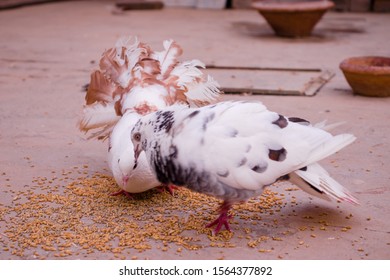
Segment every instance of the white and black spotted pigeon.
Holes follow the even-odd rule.
[[[79,125],[80,131],[91,132],[90,137],[102,140],[109,138],[108,159],[109,166],[117,183],[121,189],[117,194],[123,193],[127,195],[142,192],[160,185],[144,156],[139,158],[137,168],[133,170],[134,162],[134,155],[132,143],[128,140],[131,130],[140,117],[154,111],[178,103],[196,107],[217,102],[220,93],[218,83],[211,77],[204,74],[201,70],[205,66],[200,60],[178,61],[183,52],[182,48],[173,40],[164,40],[162,51],[154,51],[146,44],[130,38],[120,38],[114,48],[107,49],[102,55],[99,65],[99,69],[93,72],[85,99],[86,101]]]
[[[230,231],[228,220],[232,217],[227,213],[233,204],[244,201],[261,193],[264,187],[282,179],[289,180],[310,194],[328,200],[332,199],[358,204],[357,200],[341,185],[332,178],[325,169],[320,166],[318,162],[352,143],[356,138],[350,134],[342,134],[334,136],[322,129],[312,126],[305,120],[298,118],[288,118],[269,110],[261,103],[235,102],[222,102],[197,109],[174,106],[155,112],[140,119],[132,130],[131,137],[136,158],[143,156],[142,150],[146,151],[146,156],[159,181],[164,184],[173,184],[186,187],[194,191],[214,196],[223,200],[218,218],[207,227],[217,225],[213,233],[217,234],[224,225]]]

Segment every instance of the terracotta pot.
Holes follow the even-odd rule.
[[[364,57],[354,57],[345,59],[340,63],[340,67],[347,81],[355,93],[360,95],[378,97],[386,97],[390,96],[390,57],[362,56]]]
[[[266,20],[278,36],[289,37],[303,37],[310,36],[313,29],[325,12],[333,7],[334,3],[330,1],[299,2],[284,2],[262,1],[252,3],[252,8],[256,9]]]

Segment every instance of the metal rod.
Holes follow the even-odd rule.
[[[256,71],[254,70],[273,71],[291,71],[310,72],[321,72],[322,70],[318,68],[283,68],[275,67],[277,68],[269,67],[241,66],[220,66],[214,65],[210,64],[212,65],[206,65],[206,69],[229,70],[249,70]]]
[[[270,94],[287,95],[304,95],[304,93],[297,90],[272,90],[253,88],[241,88],[221,87],[221,90],[226,94],[238,94],[247,93],[256,95],[257,94],[267,94],[272,95]]]

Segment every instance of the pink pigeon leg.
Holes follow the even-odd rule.
[[[168,192],[173,196],[174,194],[174,190],[178,190],[179,188],[179,186],[174,185],[170,184],[165,187]]]
[[[220,216],[214,221],[207,225],[205,226],[208,228],[212,227],[215,225],[217,225],[214,231],[213,230],[213,235],[217,235],[223,226],[227,229],[225,230],[231,231],[229,224],[229,221],[232,217],[232,215],[229,215],[228,212],[229,211],[231,207],[231,203],[226,201],[224,201],[219,210],[220,212]]]
[[[177,190],[179,187],[175,185],[170,184],[168,185],[161,186],[156,188],[158,191],[163,192],[165,190],[169,192],[173,197],[174,193],[174,190]]]

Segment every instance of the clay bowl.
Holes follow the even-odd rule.
[[[347,81],[355,93],[360,95],[376,97],[386,97],[390,96],[390,57],[362,56],[364,57],[353,57],[345,59],[340,63],[340,67]]]
[[[266,20],[278,36],[287,37],[305,37],[310,36],[313,29],[325,12],[333,7],[334,3],[330,1],[297,2],[286,2],[264,1],[251,3],[252,8],[256,9]]]

